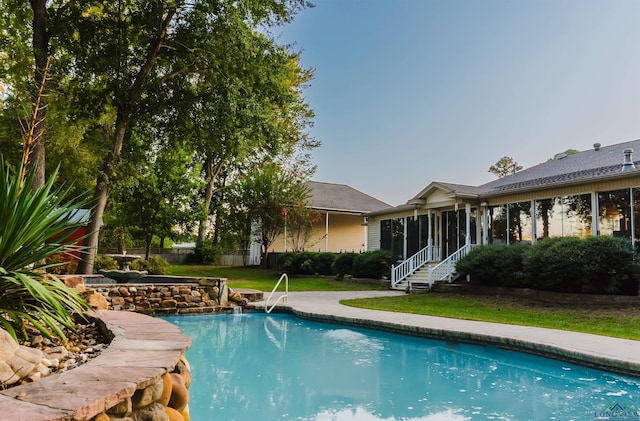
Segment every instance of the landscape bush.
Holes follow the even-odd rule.
[[[531,246],[525,257],[524,266],[530,287],[537,289],[562,292],[581,292],[580,284],[587,274],[584,265],[584,240],[578,237],[554,237],[541,240]]]
[[[214,244],[210,241],[206,241],[201,245],[197,245],[193,253],[189,254],[187,257],[186,262],[190,264],[202,264],[211,265],[217,263],[222,252],[222,247]]]
[[[523,257],[526,251],[526,246],[520,245],[492,245],[490,246],[482,246],[474,248],[471,252],[457,263],[456,270],[462,275],[471,275],[472,282],[479,285],[496,286],[523,286],[524,282]]]
[[[42,186],[32,191],[33,172],[28,173],[23,181],[26,169],[21,165],[13,175],[0,155],[0,250],[0,324],[17,342],[19,333],[26,337],[27,325],[33,326],[45,336],[51,337],[54,333],[65,340],[61,325],[71,330],[75,329],[74,314],[84,315],[89,308],[86,302],[73,290],[67,287],[53,274],[46,274],[47,269],[54,269],[59,264],[45,262],[52,256],[63,254],[68,250],[81,250],[71,236],[83,224],[74,217],[85,203],[81,200],[67,199],[70,189],[59,186],[54,188],[57,177],[57,170],[52,173]]]
[[[137,259],[130,263],[130,269],[141,271],[147,271],[151,275],[162,275],[166,274],[169,265],[167,261],[160,257],[151,256],[148,260],[141,259]]]
[[[306,252],[292,252],[282,253],[278,256],[277,261],[278,267],[291,274],[300,274],[311,275],[315,274],[324,275],[332,275],[333,271],[332,266],[335,259],[335,253]]]
[[[353,263],[357,254],[355,253],[339,253],[333,263],[333,273],[339,276],[351,275],[353,270]]]
[[[391,267],[394,261],[394,257],[389,251],[383,250],[376,250],[358,254],[354,259],[352,271],[352,275],[357,278],[366,278],[375,279],[390,278]]]
[[[315,255],[313,259],[313,265],[315,272],[320,275],[333,275],[333,264],[336,258],[336,254],[334,253],[322,252]]]
[[[78,260],[69,256],[62,254],[57,254],[49,256],[45,260],[47,267],[47,273],[57,275],[75,274],[78,266]]]
[[[462,275],[470,274],[472,284],[509,287],[521,287],[560,292],[638,295],[640,268],[634,263],[635,253],[628,239],[605,236],[593,236],[583,239],[576,237],[558,237],[541,240],[530,246],[510,245],[489,245],[477,247],[457,263],[457,271]]]
[[[99,273],[100,270],[112,270],[119,269],[119,265],[117,261],[109,256],[103,255],[96,255],[94,262],[94,273]]]
[[[277,259],[277,263],[278,267],[289,274],[324,275],[351,275],[358,278],[366,278],[379,279],[390,276],[390,271],[393,260],[392,254],[384,250],[378,250],[364,253],[339,253],[317,252],[293,252],[281,253]]]

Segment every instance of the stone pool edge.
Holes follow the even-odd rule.
[[[136,391],[159,382],[164,374],[170,372],[180,361],[183,355],[191,345],[191,339],[180,331],[178,327],[161,319],[133,312],[98,310],[89,315],[103,322],[106,329],[114,335],[110,344],[100,355],[78,368],[44,378],[40,381],[0,391],[0,413],[11,414],[12,420],[45,421],[70,420],[88,420],[108,409],[133,396]]]

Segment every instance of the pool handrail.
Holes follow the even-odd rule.
[[[283,273],[273,289],[265,302],[265,306],[264,308],[266,313],[270,313],[277,304],[281,301],[285,304],[289,303],[288,302],[288,275],[285,273]],[[285,280],[285,293],[278,298],[269,309],[269,302],[275,292],[284,278]]]

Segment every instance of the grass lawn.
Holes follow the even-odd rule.
[[[271,292],[281,275],[280,271],[262,269],[257,267],[224,267],[205,265],[171,265],[167,271],[167,275],[183,276],[212,277],[227,278],[227,283],[231,289],[244,288]],[[337,280],[332,277],[309,277],[292,274],[289,278],[289,291],[338,291],[384,289],[386,288]],[[284,281],[277,290],[284,291]]]
[[[523,299],[489,296],[462,296],[450,293],[427,293],[425,294],[412,294],[396,297],[385,297],[370,299],[344,300],[340,302],[346,305],[363,308],[437,316],[461,319],[540,327],[580,332],[622,338],[640,340],[640,312],[636,309],[605,308],[582,306],[578,304],[569,307],[560,305],[550,306]]]

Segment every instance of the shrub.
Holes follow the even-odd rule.
[[[62,254],[55,254],[45,259],[47,266],[47,273],[57,275],[69,274],[73,274],[77,271],[78,262],[75,258],[63,256]]]
[[[287,252],[286,253],[282,253],[278,255],[276,262],[278,268],[283,270],[284,272],[293,273],[292,269],[293,267],[293,253]]]
[[[167,269],[169,265],[165,260],[160,257],[151,256],[149,260],[139,259],[134,260],[130,265],[130,268],[134,270],[145,271],[152,275],[162,275],[166,274]]]
[[[333,275],[333,263],[336,258],[336,253],[330,253],[326,252],[324,253],[318,253],[314,256],[313,260],[313,264],[314,272],[321,275]]]
[[[624,294],[637,295],[638,287],[637,277],[633,275],[635,271],[634,262],[635,252],[628,239],[603,236],[595,236],[584,239],[583,265],[587,276],[582,283],[582,292]]]
[[[357,255],[354,253],[340,253],[335,259],[333,265],[333,273],[337,275],[342,276],[352,274],[353,270],[353,263]]]
[[[94,262],[94,273],[99,273],[100,270],[112,270],[119,269],[119,265],[117,261],[109,256],[101,255],[96,255]]]
[[[385,250],[377,250],[358,254],[355,258],[353,264],[353,276],[359,278],[383,279],[384,277],[389,278],[392,264],[394,259],[391,253]]]
[[[524,266],[531,286],[538,289],[562,292],[581,292],[580,286],[587,274],[584,264],[584,240],[577,237],[556,237],[542,240],[533,245],[525,257]]]
[[[12,177],[3,158],[0,167],[0,307],[0,323],[15,340],[19,331],[26,335],[26,323],[31,324],[48,338],[54,333],[65,340],[60,324],[72,330],[76,327],[73,318],[74,313],[83,315],[89,307],[74,290],[67,287],[53,275],[44,275],[47,269],[53,267],[45,262],[47,258],[62,253],[71,248],[78,248],[70,237],[83,223],[74,221],[74,217],[83,202],[65,199],[70,190],[61,187],[53,188],[57,175],[57,170],[47,179],[44,185],[32,192],[33,172],[28,174],[21,184],[21,179],[26,170],[20,165],[17,174]]]
[[[546,239],[535,244],[525,258],[524,266],[533,287],[546,290],[581,293],[620,294],[636,295],[638,290],[638,281],[635,275],[634,258],[635,254],[628,239],[604,236],[582,238],[568,237]]]
[[[277,261],[278,266],[282,268],[285,271],[291,274],[312,274],[316,273],[313,263],[314,258],[316,253],[308,252],[287,252],[279,255]]]
[[[200,263],[209,265],[214,264],[218,261],[219,257],[222,253],[222,248],[219,246],[214,244],[210,241],[206,241],[201,245],[196,246],[195,251],[187,256],[186,262],[190,264],[196,264]]]
[[[523,264],[523,257],[528,246],[520,245],[486,245],[475,248],[466,256],[459,261],[456,266],[456,270],[462,275],[471,275],[470,278],[473,284],[493,286],[510,286],[515,287],[524,285]]]

